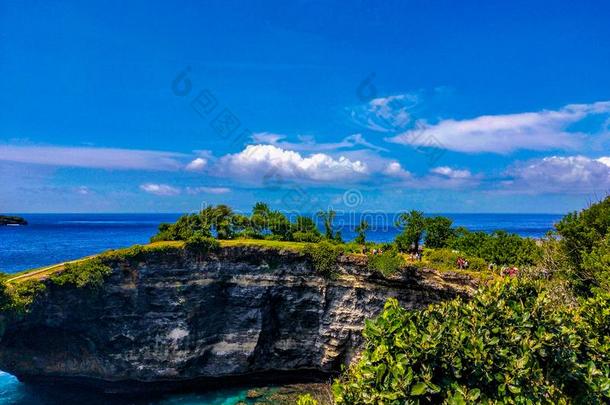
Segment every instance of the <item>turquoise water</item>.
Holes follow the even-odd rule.
[[[77,258],[113,248],[125,247],[137,243],[146,243],[155,232],[160,222],[174,222],[180,214],[23,214],[30,224],[23,227],[0,227],[0,271],[11,273]],[[230,389],[204,393],[173,395],[135,399],[103,396],[86,391],[62,388],[51,389],[43,392],[21,383],[13,376],[0,372],[0,405],[14,404],[19,405],[63,405],[76,404],[91,405],[112,403],[118,405],[135,404],[181,404],[233,405],[246,399],[246,389]],[[448,214],[457,226],[465,226],[472,230],[491,231],[501,229],[524,236],[539,237],[544,235],[561,216],[546,214]],[[372,227],[366,236],[373,241],[391,241],[399,231],[393,227],[393,214],[384,214],[373,218],[367,218]],[[360,221],[359,217],[339,216],[335,222],[341,229],[344,238],[348,240],[354,237],[354,226]]]
[[[248,402],[246,397],[247,389],[234,389],[216,390],[212,392],[162,395],[156,397],[124,398],[113,395],[107,395],[72,389],[68,392],[64,389],[40,391],[21,383],[14,376],[0,371],[0,405],[67,405],[71,404],[94,405],[110,404],[123,405],[131,404],[138,405],[204,405],[234,405],[240,401]]]

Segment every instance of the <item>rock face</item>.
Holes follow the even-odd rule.
[[[22,320],[9,322],[0,341],[0,368],[27,381],[57,380],[93,383],[108,389],[133,385],[159,387],[196,381],[201,385],[225,377],[273,379],[285,375],[309,376],[336,372],[356,355],[362,340],[361,334],[365,319],[378,315],[388,297],[396,297],[405,308],[420,308],[431,303],[470,293],[476,283],[466,276],[429,270],[405,271],[401,276],[388,279],[366,270],[366,257],[342,256],[338,263],[338,275],[330,280],[316,274],[306,257],[298,253],[254,247],[230,247],[204,258],[195,258],[182,250],[171,253],[147,253],[145,259],[136,263],[120,260],[112,262],[113,272],[99,290],[50,286]]]

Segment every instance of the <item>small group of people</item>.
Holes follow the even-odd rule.
[[[465,259],[466,258],[458,257],[456,261],[456,264],[457,268],[462,270],[465,269],[469,268],[469,262]]]
[[[500,271],[500,275],[503,276],[515,277],[518,276],[519,272],[519,269],[515,266],[511,266],[513,267],[502,267]]]
[[[383,254],[383,250],[380,248],[378,249],[372,249],[371,253],[373,254],[371,255],[379,255]]]
[[[409,256],[412,261],[421,261],[422,257],[422,255],[420,251],[416,251],[418,252],[410,253],[410,255]]]

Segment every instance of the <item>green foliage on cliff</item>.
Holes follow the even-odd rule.
[[[469,303],[459,299],[434,305],[422,311],[408,311],[400,308],[396,300],[389,300],[384,311],[376,320],[368,322],[365,330],[366,346],[361,360],[352,366],[334,386],[335,397],[338,404],[400,404],[413,402],[440,403],[492,402],[507,403],[557,403],[571,401],[582,403],[599,403],[610,400],[610,296],[606,293],[581,302],[578,307],[558,306],[549,296],[550,292],[537,282],[513,280],[499,282],[481,291]]]
[[[94,258],[72,263],[66,263],[63,271],[50,275],[49,280],[56,285],[63,286],[73,286],[79,288],[97,288],[101,286],[105,278],[110,274],[112,270],[108,265],[104,264],[100,258]]]
[[[318,401],[316,399],[315,400],[311,394],[305,394],[303,395],[302,395],[297,398],[296,405],[318,405]]]
[[[360,360],[349,368],[333,387],[338,404],[473,403],[505,403],[516,404],[539,403],[610,403],[610,265],[610,198],[582,212],[569,215],[556,226],[561,238],[549,237],[538,246],[533,241],[501,232],[490,235],[458,229],[448,244],[460,253],[448,249],[426,250],[425,259],[435,267],[450,264],[466,251],[498,264],[520,264],[526,266],[518,278],[500,280],[484,287],[468,302],[458,299],[433,305],[424,310],[408,311],[400,308],[396,300],[389,300],[383,313],[375,320],[367,323],[364,334],[367,343]]]
[[[305,255],[309,258],[315,270],[316,271],[326,277],[332,277],[336,271],[338,257],[344,252],[340,245],[334,244],[328,241],[323,241],[316,244],[307,245],[304,250]]]
[[[451,249],[457,250],[468,255],[479,257],[490,263],[494,263],[498,265],[515,265],[522,266],[535,264],[540,259],[541,251],[535,241],[529,238],[524,238],[515,234],[510,234],[504,231],[497,231],[490,234],[483,232],[471,232],[464,228],[458,228],[454,237],[449,240],[448,245]]]
[[[405,260],[395,249],[393,249],[382,251],[384,252],[380,254],[372,254],[368,255],[368,268],[377,271],[385,276],[389,276],[397,272],[403,268],[406,264]]]
[[[456,263],[460,257],[468,261],[468,270],[479,271],[483,271],[487,269],[487,265],[485,261],[479,257],[467,255],[448,249],[437,249],[433,250],[429,249],[425,249],[423,255],[425,260],[432,268],[442,270],[455,270],[457,267]]]
[[[198,256],[198,257],[202,257],[220,248],[220,243],[216,239],[199,235],[196,235],[189,238],[185,243],[184,248],[189,252]]]
[[[36,280],[28,280],[21,283],[9,285],[4,283],[0,284],[0,313],[5,314],[13,314],[17,315],[25,313],[29,307],[33,302],[37,295],[43,292],[46,288],[44,284]]]

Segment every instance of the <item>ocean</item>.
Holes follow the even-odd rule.
[[[0,272],[11,273],[48,265],[97,253],[105,250],[147,243],[161,222],[174,222],[181,214],[16,214],[28,219],[29,225],[20,227],[0,227]],[[449,217],[454,221],[454,225],[487,232],[501,230],[529,237],[542,237],[563,216],[554,214],[438,214]],[[16,378],[0,371],[0,405],[17,404],[31,405],[38,404],[108,404],[110,399],[88,392],[73,391],[67,392],[39,391],[18,382]],[[233,405],[246,399],[246,389],[229,389],[197,394],[171,395],[139,400],[112,398],[112,404],[163,404],[184,405],[188,404]],[[365,218],[371,224],[367,239],[378,242],[391,241],[400,232],[393,225],[396,214],[366,214]],[[361,218],[361,214],[339,214],[334,222],[346,241],[355,237],[354,228]]]

